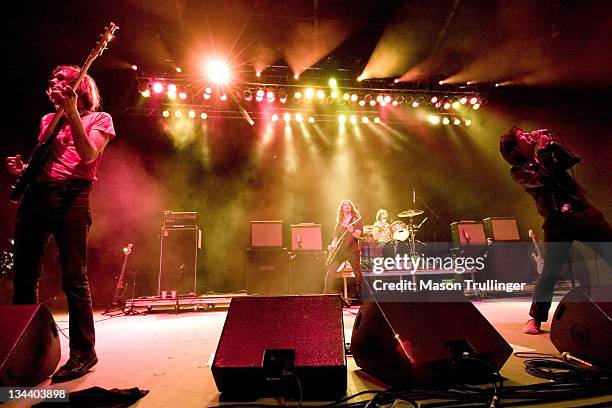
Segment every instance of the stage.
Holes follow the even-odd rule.
[[[87,376],[62,384],[50,384],[50,380],[43,381],[38,387],[64,388],[70,392],[95,386],[108,389],[115,388],[125,389],[135,387],[151,391],[134,406],[143,407],[201,407],[219,405],[220,398],[211,371],[213,357],[227,314],[227,304],[220,301],[228,297],[219,296],[215,307],[183,308],[163,307],[159,304],[148,312],[146,306],[135,308],[148,313],[139,314],[108,316],[99,311],[95,313],[96,325],[98,363]],[[535,336],[525,335],[521,330],[526,320],[530,302],[528,297],[517,297],[510,299],[487,299],[473,302],[476,307],[512,346],[514,351],[531,351],[559,355],[549,338],[550,323],[543,324],[544,334]],[[385,385],[364,373],[356,366],[352,356],[348,355],[348,383],[347,396],[365,390],[385,389]],[[546,381],[527,374],[522,367],[524,359],[511,356],[501,370],[505,386],[541,383]],[[607,397],[601,397],[552,403],[538,406],[572,407],[604,402],[612,403],[612,389]],[[351,331],[359,306],[343,309],[345,340],[349,343]],[[67,334],[67,313],[57,313],[53,314],[58,325]],[[62,351],[61,365],[68,358],[68,340],[60,335]],[[261,399],[259,403],[278,404],[274,399]],[[559,292],[555,297],[554,310],[563,295]],[[27,406],[32,405],[11,403],[5,407]],[[305,401],[303,405],[314,405],[319,403]],[[364,401],[367,395],[355,399]],[[296,402],[285,402],[295,406]]]

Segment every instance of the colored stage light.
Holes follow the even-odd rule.
[[[348,101],[350,98],[351,97],[349,93],[344,93],[343,96],[343,100]]]
[[[460,119],[456,119],[458,118],[454,119],[453,123],[455,126],[459,126],[461,123]]]
[[[271,90],[266,92],[266,97],[267,99],[271,99],[273,100],[275,99],[275,95],[273,91],[272,92]]]
[[[164,118],[168,118],[170,116],[170,112],[168,110],[164,110],[163,112],[162,110],[162,115]]]
[[[208,117],[208,115],[204,112],[203,111],[200,115],[200,117],[202,120],[206,120]]]
[[[285,122],[289,122],[291,119],[291,115],[289,113],[285,113],[283,116],[283,119]]]
[[[438,100],[437,96],[433,96],[431,99],[431,103],[434,104],[438,101]]]
[[[313,123],[315,123],[315,118],[314,116],[310,116],[308,119],[308,122],[312,124]]]
[[[168,98],[171,99],[176,99],[177,96],[176,91],[170,91],[170,89],[167,93]]]
[[[472,97],[469,102],[471,102],[469,103],[473,105],[475,104],[479,101],[478,100],[476,97]]]
[[[350,98],[350,99],[352,102],[356,102],[358,99],[358,95],[356,94],[352,94]]]
[[[306,88],[304,92],[304,95],[305,99],[311,99],[314,97],[315,93],[314,89],[312,88]]]
[[[339,123],[345,123],[346,121],[346,116],[343,114],[342,114],[338,116],[338,119]]]
[[[412,107],[415,108],[419,107],[419,102],[417,102],[416,100],[412,102]]]
[[[363,116],[362,119],[362,123],[366,124],[369,123],[369,118],[367,116]]]
[[[277,114],[273,114],[271,117],[271,119],[273,122],[277,122],[279,118]]]
[[[464,122],[466,126],[471,126],[472,122],[472,121],[468,119],[469,120],[465,120],[465,122]]]
[[[263,89],[258,89],[256,92],[256,96],[264,97],[265,93]]]
[[[208,77],[213,83],[220,84],[228,84],[230,77],[230,71],[226,64],[221,61],[217,60],[213,60],[208,62],[207,67],[207,71]]]
[[[374,117],[373,120],[373,122],[377,124],[381,123],[381,119],[378,117]]]
[[[429,115],[427,119],[430,123],[435,125],[440,123],[440,117],[436,115]]]
[[[445,117],[442,119],[442,123],[445,125],[451,124],[450,123],[450,122],[449,118]]]
[[[336,99],[338,98],[339,94],[337,90],[333,90],[330,95],[331,98]]]
[[[478,103],[476,103],[472,106],[473,110],[478,110],[480,108],[480,104]]]
[[[332,88],[336,88],[337,86],[337,80],[334,78],[330,78],[328,82],[329,86]]]
[[[298,113],[295,114],[295,119],[297,122],[301,122],[303,121],[303,117],[302,114]]]
[[[155,82],[152,87],[153,91],[154,92],[158,94],[162,92],[164,88],[163,84],[160,82]]]
[[[195,111],[191,110],[188,113],[189,118],[195,118],[196,114]]]
[[[204,100],[210,100],[211,98],[211,94],[205,93],[203,95]]]
[[[463,97],[460,99],[460,103],[464,105],[466,104],[468,100],[467,97]]]
[[[381,94],[380,94],[376,97],[376,101],[379,103],[383,102],[384,100],[384,96]]]
[[[453,109],[459,109],[461,105],[459,101],[454,101],[452,104]]]
[[[300,99],[301,99],[303,95],[302,94],[300,91],[296,91],[294,94],[294,98],[299,100]]]
[[[354,124],[357,123],[357,116],[353,115],[351,115],[350,118],[350,122]]]
[[[369,102],[371,106],[375,106],[376,105],[376,101],[373,99],[371,100],[369,101],[371,102]]]
[[[325,92],[322,90],[318,90],[316,93],[316,95],[317,99],[321,100],[325,98]]]
[[[443,106],[444,109],[447,110],[451,108],[451,103],[449,102],[445,102]]]
[[[359,103],[359,105],[363,107],[364,106],[366,105],[366,101],[364,100],[360,100]]]
[[[175,111],[175,116],[178,118],[182,117],[182,112],[180,110],[176,110],[178,111]]]
[[[388,104],[389,103],[393,100],[392,99],[390,95],[385,95],[384,100],[384,102]]]

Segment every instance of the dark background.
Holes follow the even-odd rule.
[[[105,109],[113,115],[118,137],[107,147],[93,195],[94,224],[90,237],[89,272],[95,304],[103,306],[109,303],[123,259],[122,248],[129,242],[135,243],[128,269],[137,273],[137,295],[155,295],[159,260],[159,238],[163,210],[198,211],[205,240],[199,267],[200,292],[224,292],[245,289],[244,249],[250,244],[249,220],[280,219],[287,225],[302,222],[322,223],[325,243],[333,229],[336,208],[341,198],[353,199],[369,224],[380,207],[387,208],[392,216],[409,208],[425,209],[429,218],[419,238],[425,241],[450,241],[450,222],[494,216],[517,217],[524,240],[532,227],[541,239],[540,219],[531,200],[509,177],[508,166],[498,153],[498,136],[514,124],[528,130],[544,127],[553,129],[555,138],[583,157],[574,174],[588,191],[588,198],[607,215],[612,214],[610,133],[609,128],[611,11],[607,1],[407,1],[221,2],[121,0],[110,3],[68,1],[24,2],[4,24],[6,118],[2,123],[1,156],[18,153],[26,156],[32,150],[41,115],[52,109],[43,92],[51,69],[60,63],[81,64],[109,20],[122,27],[113,42],[90,71],[100,86]],[[176,65],[195,73],[194,56],[209,52],[225,54],[242,71],[259,64],[334,66],[359,72],[389,67],[389,77],[404,76],[422,87],[447,78],[482,81],[486,104],[472,116],[472,127],[432,126],[406,107],[387,111],[389,126],[351,128],[341,137],[336,123],[318,123],[309,140],[295,124],[289,137],[279,123],[264,141],[268,123],[263,119],[251,127],[243,120],[212,118],[190,130],[177,130],[159,116],[135,115],[139,104],[136,75],[166,75]],[[42,300],[61,303],[55,247],[48,253],[41,288]],[[13,232],[15,206],[6,200],[1,212],[0,237],[4,251]],[[5,169],[0,174],[0,194],[7,198],[13,178]],[[8,301],[8,274],[2,277],[3,301]],[[391,63],[382,60],[393,52],[402,57]],[[507,81],[510,86],[492,87],[491,83]],[[313,37],[307,33],[315,28],[324,34]],[[417,203],[412,203],[412,190],[417,192]],[[138,73],[128,67],[139,65]]]

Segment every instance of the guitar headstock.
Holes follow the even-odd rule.
[[[131,254],[133,245],[134,244],[130,243],[125,247],[124,246],[123,251],[126,256],[130,254]]]
[[[114,33],[119,27],[112,22],[105,28],[105,32],[101,36],[101,38],[96,45],[92,54],[99,56],[104,52],[107,48],[108,43],[114,38]]]
[[[528,234],[529,236],[532,240],[536,238],[536,237],[535,233],[533,229],[529,229]]]

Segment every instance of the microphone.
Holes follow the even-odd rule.
[[[568,362],[575,362],[593,369],[594,365],[586,361],[576,357],[572,355],[568,352],[563,352],[561,355],[563,359],[564,360]]]

